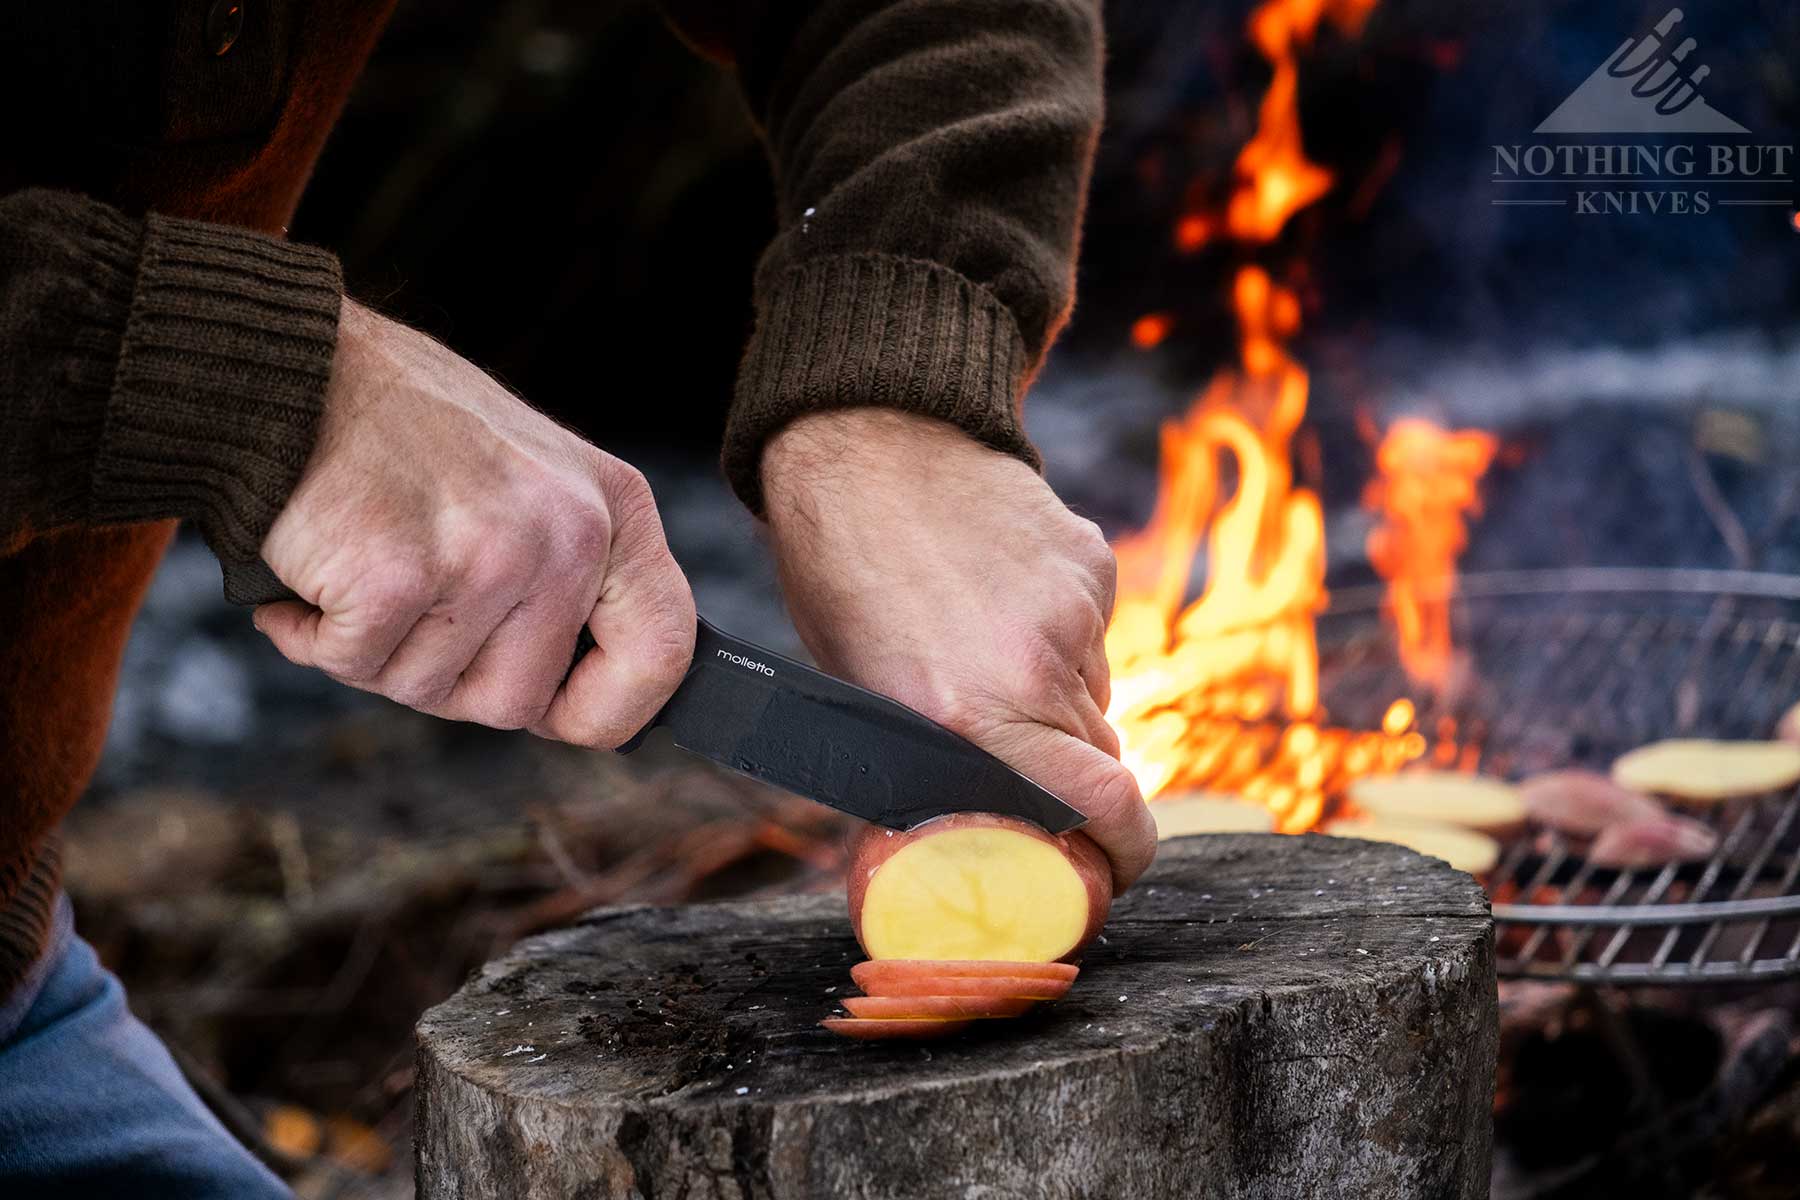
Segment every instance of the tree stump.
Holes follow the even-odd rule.
[[[1068,997],[1019,1020],[978,1023],[973,1034],[934,1043],[856,1043],[817,1027],[852,986],[847,970],[861,958],[838,895],[668,908],[598,909],[571,927],[521,942],[418,1024],[417,1174],[422,1199],[675,1198],[1170,1198],[1437,1200],[1488,1196],[1497,1018],[1492,929],[1486,899],[1472,878],[1401,847],[1325,837],[1200,836],[1165,843],[1157,866],[1119,903]]]

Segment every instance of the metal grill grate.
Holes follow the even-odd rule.
[[[1605,771],[1619,754],[1650,741],[1675,736],[1769,738],[1786,707],[1800,699],[1800,578],[1743,572],[1577,570],[1488,574],[1461,579],[1452,620],[1468,667],[1442,698],[1409,688],[1379,614],[1379,588],[1343,590],[1320,622],[1323,697],[1334,723],[1374,729],[1390,700],[1406,694],[1417,704],[1419,728],[1478,746],[1483,773],[1514,778],[1569,765]],[[1587,862],[1555,831],[1534,828],[1509,844],[1491,878],[1501,975],[1618,984],[1741,982],[1800,977],[1800,799],[1799,789],[1690,812],[1714,825],[1721,842],[1711,861],[1636,870],[1603,869]]]

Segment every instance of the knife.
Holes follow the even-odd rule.
[[[981,748],[904,705],[724,633],[702,618],[698,622],[694,659],[670,699],[651,721],[617,750],[625,755],[637,750],[654,728],[668,728],[676,746],[743,774],[865,820],[903,832],[937,816],[966,811],[990,812],[1021,818],[1056,834],[1077,828],[1087,819],[1078,811]],[[595,644],[584,627],[576,650],[576,663]]]

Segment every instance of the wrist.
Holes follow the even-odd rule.
[[[1007,459],[949,423],[910,412],[880,407],[860,407],[813,412],[788,424],[765,445],[760,466],[770,523],[777,526],[813,497],[854,488],[887,492],[958,471],[966,460]]]

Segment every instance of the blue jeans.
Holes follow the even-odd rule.
[[[36,1200],[83,1200],[118,1197],[136,1200],[293,1200],[292,1193],[222,1127],[188,1086],[161,1041],[129,1012],[119,980],[101,966],[92,948],[75,935],[67,898],[60,901],[51,946],[17,990],[0,999],[0,1196]]]

